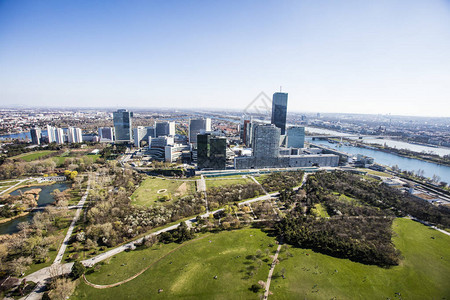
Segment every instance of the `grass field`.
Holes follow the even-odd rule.
[[[390,177],[393,176],[389,174],[384,172],[372,170],[373,169],[363,169],[361,170],[368,172],[366,173],[378,176],[386,177]]]
[[[330,217],[325,208],[319,203],[315,205],[315,208],[319,214],[319,216],[323,218],[327,218]]]
[[[418,223],[407,219],[396,219],[394,223],[394,229],[396,233],[394,240],[395,245],[402,253],[403,259],[401,265],[388,269],[355,263],[348,260],[335,258],[308,250],[296,248],[288,250],[294,255],[294,259],[283,261],[276,267],[275,274],[285,267],[285,275],[286,279],[278,278],[272,281],[271,290],[274,294],[271,298],[276,299],[331,299],[335,297],[339,299],[401,299],[394,293],[400,293],[403,299],[444,299],[450,295],[450,237]]]
[[[267,281],[269,266],[267,262],[263,263],[252,278],[246,279],[247,267],[256,264],[246,256],[255,254],[258,248],[264,252],[268,247],[271,255],[276,248],[267,246],[276,240],[259,229],[246,229],[222,232],[215,234],[207,234],[205,238],[192,241],[159,260],[163,256],[180,244],[157,245],[150,248],[119,254],[100,266],[99,270],[86,276],[94,284],[111,284],[128,278],[152,263],[157,262],[141,275],[129,282],[117,287],[106,289],[96,289],[88,286],[82,281],[71,299],[146,299],[150,298],[219,299],[258,299],[260,294],[250,292],[249,287],[260,280]],[[389,269],[366,265],[324,255],[305,249],[289,247],[288,251],[294,256],[288,257],[287,252],[282,251],[279,257],[280,263],[276,266],[270,289],[273,293],[270,299],[389,299],[447,299],[450,293],[450,237],[428,227],[407,219],[395,219],[394,224],[395,235],[394,243],[402,253],[403,259],[400,265]],[[284,268],[285,279],[280,277]],[[158,295],[158,289],[163,289],[162,293]]]
[[[242,184],[244,184],[243,185],[254,182],[249,178],[244,178],[241,176],[229,176],[225,177],[207,178],[205,180],[207,189],[209,188],[216,187],[220,187],[225,185]]]
[[[50,154],[55,152],[57,151],[47,150],[44,150],[40,151],[36,151],[34,152],[21,154],[10,158],[11,159],[20,159],[29,162],[38,159],[42,157]]]
[[[170,199],[175,200],[181,197],[195,192],[195,181],[183,181],[177,180],[165,179],[154,177],[150,177],[143,181],[137,190],[132,194],[131,198],[133,202],[132,203],[136,205],[146,206],[150,206],[156,203],[162,203],[158,199],[163,196],[167,195]],[[166,190],[164,192],[161,190]]]
[[[170,254],[162,260],[157,262],[149,269],[135,279],[118,287],[100,290],[87,286],[83,281],[78,287],[72,299],[149,299],[153,298],[170,299],[176,298],[191,299],[257,299],[258,295],[248,289],[260,280],[266,280],[269,269],[268,263],[263,263],[254,273],[253,277],[245,279],[248,268],[257,264],[246,256],[255,255],[258,249],[264,251],[269,248],[272,254],[276,246],[268,247],[270,243],[274,243],[275,239],[256,229],[242,229],[244,230],[222,232],[218,234],[207,234],[204,238],[192,241]],[[100,271],[87,275],[88,280],[97,284],[110,284],[128,278],[180,245],[176,244],[169,244],[117,255],[106,264],[100,267]],[[269,259],[264,253],[262,259]],[[158,289],[163,289],[162,293],[158,294]]]
[[[97,154],[98,155],[91,155],[85,154],[81,156],[75,156],[77,155],[70,153],[66,152],[61,155],[53,157],[58,167],[64,164],[65,160],[69,158],[73,158],[87,156],[92,158],[94,162],[99,159],[101,155]]]

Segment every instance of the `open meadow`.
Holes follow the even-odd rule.
[[[209,177],[205,178],[206,185],[207,189],[214,187],[219,187],[227,185],[240,184],[244,185],[249,183],[253,183],[253,182],[250,178],[239,176],[223,176],[221,177]]]
[[[189,181],[173,180],[166,178],[153,177],[149,177],[142,182],[137,190],[132,194],[131,198],[133,204],[143,206],[150,206],[156,203],[163,203],[166,201],[170,201],[178,199],[186,195],[191,194],[195,192],[195,181]]]
[[[96,289],[81,282],[71,299],[140,299],[149,298],[220,299],[258,299],[262,292],[253,293],[249,288],[261,280],[266,281],[271,260],[268,255],[272,255],[276,248],[275,238],[258,229],[245,228],[240,230],[203,234],[196,239],[182,244],[164,244],[120,254],[99,265],[94,273],[87,275],[87,279],[94,284],[111,284],[128,278],[149,266],[148,270],[136,278],[117,287],[104,289]],[[362,264],[317,253],[308,249],[289,247],[279,254],[280,263],[276,266],[270,289],[273,294],[268,298],[279,299],[363,299],[416,299],[442,299],[450,295],[450,237],[423,225],[407,219],[396,219],[393,226],[395,232],[394,243],[402,253],[403,258],[399,266],[388,268]],[[262,253],[261,258],[253,258],[259,249]]]

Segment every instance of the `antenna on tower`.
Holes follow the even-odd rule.
[[[280,92],[282,92],[282,86],[280,86]]]

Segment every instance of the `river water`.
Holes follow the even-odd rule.
[[[392,153],[388,153],[377,150],[344,145],[339,147],[338,144],[329,143],[327,140],[317,140],[313,141],[309,138],[308,140],[312,143],[328,146],[329,147],[355,156],[359,154],[365,155],[374,158],[375,162],[383,165],[392,166],[397,165],[402,170],[417,172],[419,169],[424,171],[424,177],[432,178],[435,175],[439,176],[441,181],[450,183],[450,167],[415,159],[403,157]]]
[[[362,142],[382,145],[386,144],[388,147],[400,149],[407,149],[411,151],[418,152],[433,153],[442,156],[446,155],[450,155],[450,150],[449,148],[418,145],[405,142],[388,139],[377,139],[369,137],[362,138]],[[325,129],[309,127],[305,127],[306,131],[316,134],[322,134],[345,137],[351,135],[355,134],[344,133],[336,131]]]
[[[22,132],[20,133],[10,134],[4,135],[0,135],[0,140],[11,139],[17,139],[22,140],[31,139],[31,135],[30,132]],[[43,136],[47,136],[47,130],[43,130],[42,133]]]
[[[42,189],[39,195],[38,203],[38,207],[44,207],[54,202],[55,200],[51,194],[54,190],[59,189],[57,190],[63,191],[70,187],[65,183],[56,183],[51,185],[37,186],[28,187],[19,189],[12,192],[11,191],[11,195],[17,195],[21,192],[24,192],[29,190],[38,188]],[[18,232],[18,225],[19,223],[32,220],[34,213],[32,212],[27,215],[22,217],[17,218],[11,221],[6,223],[0,224],[0,234],[10,234]]]

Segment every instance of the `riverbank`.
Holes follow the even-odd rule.
[[[9,218],[1,219],[0,220],[0,224],[3,224],[11,221],[18,218],[23,217],[29,214],[31,212],[24,212],[22,213],[17,215]]]
[[[43,181],[45,182],[40,182],[32,183],[24,185],[20,185],[16,187],[15,187],[6,193],[6,194],[10,194],[15,191],[19,189],[32,187],[35,186],[45,186],[52,185],[56,183],[56,181]]]
[[[337,131],[340,129],[332,128],[322,127],[307,125],[309,126],[305,126],[306,133],[310,133],[305,135],[321,136],[325,136],[329,135],[336,136],[341,136],[345,138],[347,136],[359,136],[357,135],[363,136],[366,138],[370,138],[371,135],[363,134],[356,132],[345,132]],[[425,143],[413,141],[406,139],[402,139],[401,136],[390,135],[384,136],[380,140],[386,140],[395,142],[406,143],[412,145],[420,146],[437,149],[442,148],[440,149],[445,149],[450,150],[450,147],[439,145]],[[374,138],[378,138],[375,136],[374,134]]]
[[[405,149],[399,149],[383,145],[371,143],[367,143],[356,141],[352,139],[346,138],[342,138],[342,140],[351,144],[352,146],[357,147],[381,151],[387,153],[395,154],[407,158],[416,159],[437,164],[440,165],[450,167],[450,157],[446,156],[442,157],[436,154],[430,154],[417,152]],[[341,140],[332,137],[331,141],[332,140],[339,142]]]

